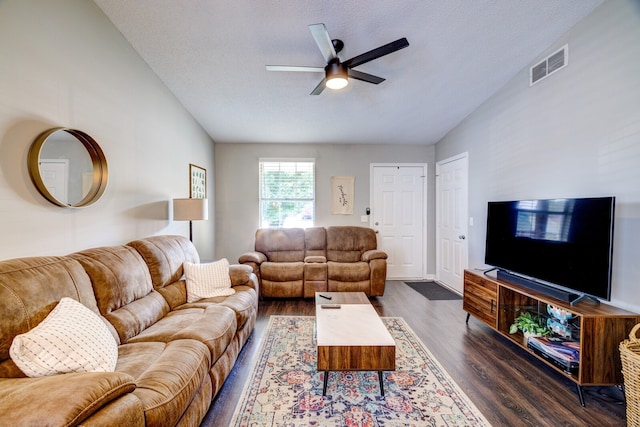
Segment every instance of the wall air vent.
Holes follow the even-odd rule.
[[[532,86],[536,83],[564,67],[568,64],[568,45],[564,45],[564,46],[547,57],[540,62],[530,68],[530,86]]]

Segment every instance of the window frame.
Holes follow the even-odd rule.
[[[269,224],[265,224],[267,217],[263,210],[263,202],[268,201],[304,202],[312,203],[311,224],[307,226],[300,226],[300,228],[311,227],[315,226],[316,218],[316,163],[315,158],[297,157],[288,158],[286,157],[264,157],[259,158],[258,167],[259,202],[258,217],[260,228],[294,228],[299,226],[285,226],[284,221],[279,225],[272,226]],[[287,164],[298,163],[310,163],[312,175],[312,193],[311,198],[270,198],[264,197],[263,192],[264,171],[262,166],[266,163],[283,163]]]

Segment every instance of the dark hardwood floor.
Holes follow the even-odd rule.
[[[462,309],[462,301],[430,301],[400,281],[389,281],[383,297],[372,298],[371,301],[381,316],[403,317],[437,359],[493,426],[625,426],[625,410],[622,391],[617,387],[584,387],[586,407],[580,406],[574,383],[495,332],[473,317],[465,324],[466,313]],[[254,363],[269,315],[314,315],[314,300],[291,300],[265,300],[260,302],[257,324],[228,379],[212,405],[201,426],[228,426],[248,375]]]

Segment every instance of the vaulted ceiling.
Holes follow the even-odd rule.
[[[94,0],[139,54],[212,138],[218,143],[240,143],[249,142],[434,144],[523,69],[532,66],[549,47],[604,0],[357,0],[350,1],[316,0],[188,0]],[[265,65],[299,65],[321,67],[326,65],[307,25],[324,22],[331,37],[342,40],[345,45],[339,57],[345,60],[402,37],[409,39],[409,47],[359,66],[356,70],[386,78],[379,86],[353,79],[344,90],[326,90],[316,97],[309,94],[324,76],[320,73],[266,71]]]

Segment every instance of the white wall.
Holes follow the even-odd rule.
[[[217,233],[216,254],[235,262],[242,253],[253,249],[255,232],[259,225],[259,158],[264,157],[287,158],[314,158],[316,168],[316,226],[346,225],[365,226],[370,224],[360,222],[361,215],[365,215],[365,209],[370,206],[370,163],[428,163],[427,216],[427,237],[435,236],[435,211],[434,206],[435,178],[435,146],[404,145],[306,144],[215,144],[216,194],[216,227]],[[330,176],[355,176],[354,215],[331,215]],[[435,274],[435,240],[428,237],[427,258],[427,272]]]
[[[125,243],[133,239],[158,234],[180,234],[188,236],[188,223],[169,221],[169,199],[189,196],[189,162],[208,169],[208,196],[210,200],[210,221],[194,222],[194,240],[203,258],[214,258],[214,203],[213,142],[149,68],[93,2],[85,0],[1,0],[0,9],[0,259],[37,255],[61,255],[89,247]],[[76,128],[89,134],[100,144],[106,155],[109,167],[109,184],[104,197],[94,205],[83,209],[63,209],[50,204],[34,189],[27,171],[27,152],[32,141],[44,130],[60,126]]]
[[[483,267],[487,201],[527,198],[582,197],[612,195],[617,197],[616,212],[612,303],[640,313],[640,120],[640,3],[636,0],[608,0],[547,50],[538,60],[567,43],[569,47],[569,65],[532,87],[528,87],[528,69],[522,71],[496,95],[474,112],[436,145],[436,159],[440,160],[465,151],[469,152],[470,216],[474,217],[474,226],[469,229],[469,261],[471,267]]]

